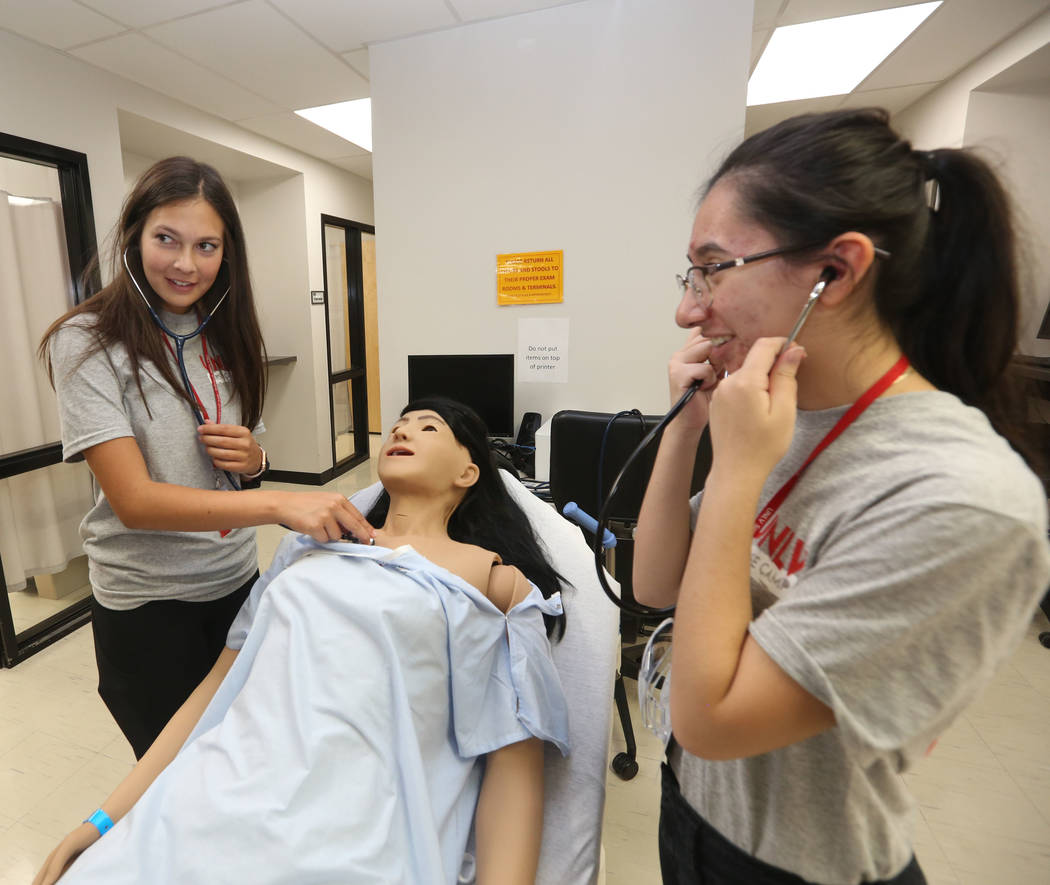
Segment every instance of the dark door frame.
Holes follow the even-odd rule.
[[[74,302],[78,303],[100,287],[100,276],[97,264],[87,274],[87,269],[97,250],[87,157],[83,153],[0,132],[0,156],[51,167],[58,171],[63,218],[70,271],[74,287]],[[3,565],[0,559],[0,666],[12,667],[90,620],[90,597],[71,604],[62,611],[20,632],[16,632],[3,572]],[[0,480],[60,463],[62,459],[62,444],[57,441],[34,448],[0,456]]]
[[[322,213],[321,220],[322,261],[325,298],[325,322],[328,371],[332,464],[332,477],[340,475],[369,458],[369,441],[362,262],[361,233],[375,234],[374,226]],[[331,332],[328,306],[329,288],[325,229],[330,226],[341,228],[344,234],[348,295],[347,314],[350,325],[350,368],[336,372],[332,372]],[[350,385],[350,404],[354,421],[354,453],[341,460],[337,460],[334,412],[334,385],[348,381]]]

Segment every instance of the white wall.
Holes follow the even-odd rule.
[[[303,342],[312,342],[307,263],[307,226],[305,216],[293,208],[303,206],[303,176],[297,175],[280,180],[243,182],[239,186],[238,205],[248,243],[253,287],[268,351],[273,356],[297,355],[299,361],[293,366],[274,366],[269,371],[269,385],[263,419],[268,429],[262,442],[268,453],[294,453],[303,464],[310,462],[327,466],[331,464],[328,401],[318,401],[313,415],[302,409],[302,399],[312,402],[316,394],[311,362],[303,360]],[[310,345],[316,357],[312,364],[327,363],[323,347],[319,352]],[[271,462],[285,469],[308,469],[289,467],[286,454],[279,463],[270,454]],[[304,414],[305,421],[299,427],[288,417]],[[321,458],[320,445],[327,445],[328,459]],[[311,447],[311,439],[317,439],[316,447]]]
[[[122,162],[124,174],[125,196],[130,193],[139,177],[156,162],[157,158],[148,157],[126,150],[122,150]]]
[[[1020,339],[1021,352],[1050,357],[1050,342],[1036,340],[1035,335],[1050,298],[1050,260],[1046,256],[1046,244],[1050,242],[1050,188],[1043,168],[1050,149],[1050,94],[1011,94],[1007,92],[983,92],[982,85],[1050,44],[1050,12],[1046,12],[894,118],[894,125],[918,148],[976,146],[1002,176],[1018,209],[1018,235],[1026,255],[1021,263],[1024,318]]]
[[[649,413],[667,410],[665,361],[684,336],[674,325],[674,274],[683,271],[696,187],[742,134],[753,4],[694,0],[590,0],[580,3],[373,46],[370,55],[373,108],[382,413],[389,422],[407,398],[406,356],[411,353],[515,352],[518,318],[568,317],[570,321],[569,384],[516,384],[516,422],[524,411],[539,411],[547,418],[562,407],[608,410],[637,407]],[[497,307],[495,291],[495,258],[498,253],[564,249],[564,304]]]
[[[57,172],[55,168],[0,156],[0,189],[14,196],[37,198],[49,198],[61,204],[61,191]]]
[[[965,144],[982,146],[985,153],[993,158],[1004,181],[1014,197],[1017,211],[1017,232],[1024,248],[1024,259],[1021,263],[1022,284],[1025,300],[1020,345],[1021,352],[1050,358],[1050,341],[1035,339],[1050,298],[1050,258],[1046,255],[1050,240],[1050,182],[1046,174],[1046,161],[1050,151],[1050,95],[987,93],[976,90],[971,97],[965,131]]]
[[[101,245],[116,222],[126,187],[117,110],[129,112],[287,168],[298,181],[295,209],[290,213],[285,202],[278,215],[254,227],[271,230],[273,237],[262,249],[249,244],[254,286],[264,320],[263,332],[272,351],[297,355],[297,365],[273,369],[275,396],[268,402],[264,417],[269,430],[265,444],[275,468],[317,473],[331,466],[327,383],[317,383],[326,373],[323,315],[309,305],[309,288],[322,288],[320,244],[322,212],[372,224],[373,220],[371,185],[368,181],[100,69],[0,30],[0,84],[17,84],[17,88],[0,88],[0,127],[7,133],[87,153],[97,237]],[[242,201],[244,187],[235,182],[234,191]],[[265,203],[256,187],[254,198]],[[132,155],[128,172],[137,165]]]
[[[966,120],[971,92],[989,79],[1050,42],[1050,12],[1047,12],[991,50],[902,112],[894,116],[894,126],[919,149],[958,148],[964,144]]]

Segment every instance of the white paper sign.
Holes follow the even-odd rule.
[[[518,320],[518,348],[516,381],[540,383],[568,383],[568,373],[569,319],[537,319],[531,318]]]

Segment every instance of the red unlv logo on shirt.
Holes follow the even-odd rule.
[[[796,575],[806,564],[807,549],[804,539],[797,537],[793,529],[787,524],[781,526],[777,514],[773,514],[756,533],[752,544],[751,565],[752,577],[778,598],[797,580]]]

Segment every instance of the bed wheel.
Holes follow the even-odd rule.
[[[610,766],[612,771],[622,780],[628,780],[633,779],[638,772],[639,768],[637,761],[626,753],[622,752],[616,755],[613,759]]]
[[[1039,634],[1039,640],[1042,645],[1047,648],[1050,648],[1050,631],[1044,631]]]

